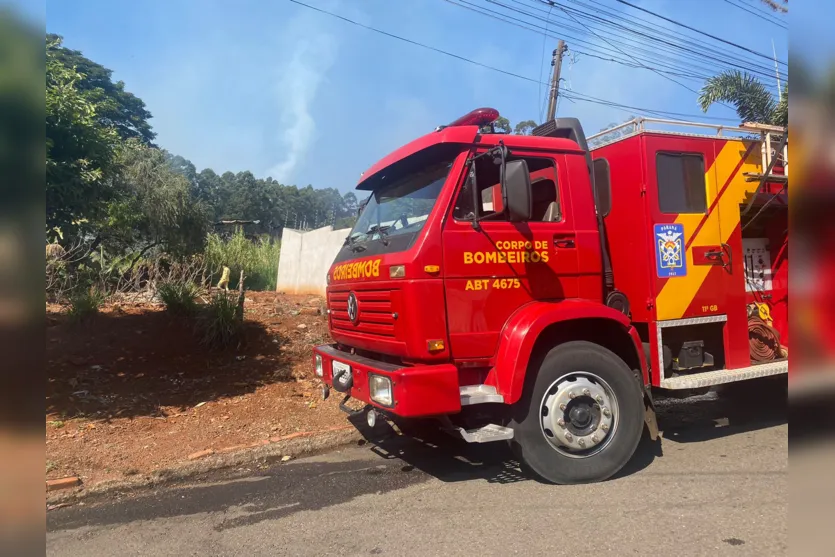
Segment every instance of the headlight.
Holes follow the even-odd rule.
[[[371,400],[381,405],[388,407],[393,406],[393,396],[391,380],[387,377],[373,374],[369,374],[369,391]]]
[[[323,377],[323,359],[321,355],[317,353],[315,356],[315,374],[319,377]]]

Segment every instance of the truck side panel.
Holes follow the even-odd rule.
[[[632,321],[646,323],[654,319],[652,308],[653,295],[650,272],[654,265],[644,232],[649,226],[646,216],[645,201],[642,190],[645,183],[641,140],[641,136],[634,136],[592,151],[593,158],[605,160],[608,165],[609,185],[611,203],[609,212],[604,217],[616,288],[626,294],[631,303]]]
[[[654,322],[727,315],[722,331],[724,349],[723,366],[732,369],[750,366],[746,305],[756,297],[746,291],[745,265],[740,206],[746,204],[758,185],[758,181],[746,179],[745,173],[755,174],[763,171],[759,143],[734,139],[642,133],[594,150],[593,158],[607,160],[611,185],[611,209],[605,217],[616,286],[630,297],[633,322],[648,324],[646,341],[652,345],[652,362],[658,362]],[[754,232],[749,229],[745,235],[767,238],[771,246],[772,268],[778,290],[766,293],[777,330],[787,335],[787,294],[780,289],[779,273],[787,273],[784,227]],[[678,211],[669,209],[669,197],[682,183],[674,160],[688,157],[702,165],[703,200],[695,202],[690,196],[679,200],[689,206]],[[680,263],[665,269],[661,264],[663,246],[659,243],[665,234],[681,255]],[[700,192],[692,164],[683,179],[689,196]]]

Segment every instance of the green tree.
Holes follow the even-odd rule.
[[[188,181],[192,188],[196,189],[198,182],[198,176],[196,168],[192,162],[179,155],[173,155],[166,152],[166,155],[169,165],[173,171],[184,176]]]
[[[512,127],[510,121],[506,118],[501,116],[493,123],[493,127],[496,132],[501,133],[510,134],[512,131]]]
[[[59,35],[47,34],[47,50],[50,57],[59,62],[65,67],[73,69],[80,75],[75,85],[78,90],[84,93],[85,97],[97,106],[95,117],[102,127],[114,128],[122,139],[137,138],[150,145],[155,136],[148,121],[152,114],[147,110],[143,101],[131,93],[126,91],[124,82],[120,81],[114,83],[111,78],[112,71],[84,57],[80,51],[69,49],[63,46],[63,39]]]
[[[98,116],[102,103],[89,92],[78,87],[85,76],[72,67],[66,66],[58,56],[60,41],[47,37],[46,52],[46,223],[48,230],[58,226],[67,238],[85,230],[90,221],[100,217],[103,205],[113,194],[107,180],[115,169],[114,163],[120,143],[118,134],[114,128],[103,125]]]
[[[205,206],[192,198],[190,184],[186,178],[172,169],[166,153],[156,148],[142,144],[140,140],[135,139],[127,142],[118,160],[120,170],[113,180],[113,197],[106,205],[106,215],[98,224],[97,231],[103,243],[110,251],[118,253],[132,252],[142,254],[157,247],[169,253],[180,254],[194,253],[202,247],[207,230],[208,216]]]
[[[788,87],[783,90],[782,98],[778,101],[761,81],[750,74],[736,70],[730,70],[710,78],[706,81],[699,94],[698,101],[702,109],[705,113],[713,103],[720,102],[731,103],[735,108],[740,119],[744,122],[755,122],[783,126],[788,125]]]
[[[537,126],[536,122],[532,120],[525,120],[516,124],[514,129],[514,133],[518,135],[530,135],[535,127]]]
[[[355,216],[358,209],[358,200],[356,196],[353,192],[349,192],[343,195],[343,204],[345,211],[345,215],[341,216]]]

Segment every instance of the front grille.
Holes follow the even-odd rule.
[[[357,299],[359,311],[357,324],[352,323],[348,315],[347,306],[349,291],[330,292],[328,296],[328,306],[331,311],[332,326],[336,330],[348,333],[360,333],[391,338],[395,338],[395,328],[390,290],[358,290],[354,292]]]

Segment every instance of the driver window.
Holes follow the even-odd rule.
[[[547,221],[551,222],[563,220],[560,208],[557,183],[557,170],[554,161],[546,158],[509,156],[508,161],[524,159],[527,163],[531,175],[532,195],[532,221]],[[479,213],[482,217],[502,212],[502,194],[500,184],[500,165],[495,163],[492,157],[481,157],[475,161],[476,182],[479,190]],[[454,211],[454,219],[465,220],[472,217],[473,211],[472,181],[469,174],[458,196]],[[497,216],[493,220],[505,220],[504,217]]]

